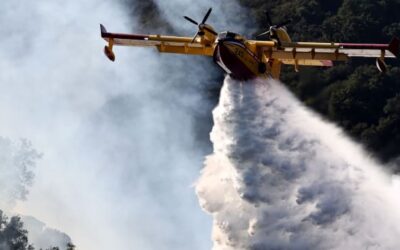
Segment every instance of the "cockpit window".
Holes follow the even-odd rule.
[[[223,40],[227,39],[238,40],[243,40],[243,37],[240,35],[232,32],[226,31],[227,32],[223,32],[218,35],[218,39],[223,39]]]

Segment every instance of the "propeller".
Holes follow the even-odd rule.
[[[184,16],[185,19],[193,24],[198,26],[199,31],[197,32],[193,38],[192,43],[196,40],[197,36],[202,36],[205,34],[203,30],[206,30],[215,35],[219,35],[215,31],[211,29],[206,26],[206,22],[208,19],[212,11],[212,8],[210,8],[207,12],[202,21],[200,24],[198,22],[187,16]]]
[[[269,25],[269,30],[258,35],[257,34],[257,38],[263,36],[267,35],[269,34],[270,36],[275,34],[275,32],[276,30],[289,24],[290,22],[291,24],[291,20],[286,21],[281,23],[277,25],[273,25],[268,11],[265,11],[266,16],[267,20],[267,24]]]

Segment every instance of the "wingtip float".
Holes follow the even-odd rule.
[[[386,72],[387,66],[385,62],[385,58],[400,58],[400,39],[395,36],[389,44],[336,43],[302,42],[292,42],[285,26],[291,21],[273,26],[268,12],[266,12],[269,28],[266,32],[261,33],[258,37],[269,35],[269,40],[250,40],[238,34],[229,31],[217,33],[213,27],[206,23],[212,11],[211,7],[200,23],[189,17],[183,16],[186,20],[197,26],[198,30],[194,37],[183,37],[173,36],[109,33],[104,26],[100,24],[101,37],[109,43],[104,48],[104,53],[111,61],[115,61],[115,55],[113,51],[113,46],[128,46],[155,47],[160,53],[171,53],[208,56],[213,57],[215,63],[233,78],[240,80],[246,80],[258,77],[272,77],[279,80],[282,64],[293,65],[295,70],[299,72],[299,66],[309,66],[332,67],[334,61],[346,61],[352,57],[365,57],[376,58],[376,65],[380,72]]]
[[[101,36],[109,42],[109,44],[104,47],[104,53],[109,60],[111,61],[115,61],[115,55],[113,51],[113,39],[106,39],[108,34],[106,28],[105,29],[104,25],[100,24]]]

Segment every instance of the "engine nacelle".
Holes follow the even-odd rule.
[[[376,61],[376,65],[378,69],[381,73],[386,73],[387,69],[387,65],[386,64],[382,58],[377,58]]]
[[[109,46],[105,46],[104,49],[104,53],[107,57],[109,60],[114,61],[115,61],[115,55],[111,48]]]

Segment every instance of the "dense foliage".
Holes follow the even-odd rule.
[[[0,210],[0,249],[27,250],[25,249],[33,250],[34,248],[30,245],[28,243],[27,231],[23,228],[23,224],[20,218],[15,216],[9,220],[4,216],[2,211]]]
[[[302,68],[300,73],[295,73],[292,67],[285,67],[282,76],[282,81],[289,86],[296,95],[308,105],[345,129],[349,134],[362,143],[384,161],[390,161],[400,155],[400,70],[398,60],[386,60],[389,65],[388,72],[384,75],[377,70],[373,59],[354,59],[349,62],[340,64],[330,69]],[[288,31],[294,41],[320,41],[382,43],[388,43],[393,36],[400,36],[400,17],[398,13],[400,6],[400,0],[338,0],[334,1],[312,0],[274,0],[270,1],[258,0],[238,0],[243,6],[248,7],[253,14],[259,27],[260,32],[266,29],[266,19],[264,11],[269,9],[274,23],[279,23],[287,20],[291,20]]]

